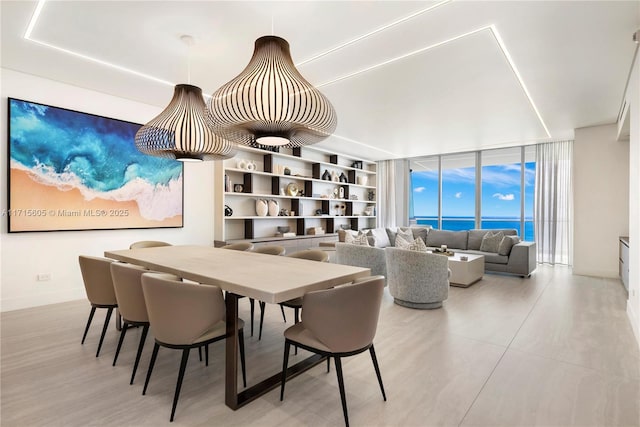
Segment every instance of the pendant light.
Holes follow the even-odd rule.
[[[317,143],[332,134],[337,124],[336,113],[328,99],[317,89],[304,79],[294,66],[287,41],[277,36],[265,36],[256,40],[254,53],[249,63],[241,74],[215,91],[208,103],[208,112],[217,133],[234,142],[249,145],[257,143],[262,145],[296,147]]]
[[[160,114],[138,130],[135,137],[135,144],[139,151],[149,155],[174,159],[182,161],[220,160],[233,157],[236,153],[236,145],[214,133],[214,129],[206,112],[206,107],[200,88],[189,84],[179,84],[175,86],[173,97],[169,104]],[[189,36],[181,36],[182,41],[190,45],[193,39]]]

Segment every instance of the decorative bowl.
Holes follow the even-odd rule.
[[[281,233],[286,233],[290,231],[290,226],[278,226],[277,229],[278,232]]]

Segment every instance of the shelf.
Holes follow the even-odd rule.
[[[361,203],[374,204],[377,202],[375,200],[371,201],[367,200],[351,199],[334,199],[318,197],[296,196],[277,195],[271,194],[250,193],[238,192],[224,192],[225,196],[233,196],[248,197],[278,199],[299,199],[303,200],[324,201],[337,201],[348,202]]]
[[[376,189],[376,186],[366,185],[362,185],[354,183],[334,181],[325,180],[319,179],[315,179],[311,177],[291,175],[279,174],[254,170],[250,170],[234,168],[228,168],[224,168],[225,172],[248,173],[259,175],[274,177],[287,178],[295,180],[314,182],[318,182],[328,184],[343,185],[347,185],[360,188],[371,189]],[[359,169],[350,168],[354,170],[359,171]],[[319,163],[318,161],[313,163]],[[376,172],[371,172],[374,174]]]
[[[344,218],[344,219],[367,218],[376,218],[376,216],[355,215],[349,216],[321,215],[299,216],[239,216],[225,216],[224,219],[227,220],[271,220],[282,219],[286,220],[291,219],[339,219]]]
[[[250,239],[232,239],[226,242],[237,242],[250,241],[256,243],[261,242],[282,241],[289,240],[308,239],[330,237],[336,237],[339,235],[336,233],[324,233],[326,234],[314,235],[298,235],[291,237],[275,237],[277,236],[270,237],[266,237]]]

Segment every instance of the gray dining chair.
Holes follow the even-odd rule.
[[[84,332],[81,343],[84,344],[90,326],[97,308],[103,308],[107,309],[106,316],[95,357],[99,356],[104,339],[113,310],[118,307],[117,301],[111,275],[110,266],[114,261],[109,259],[82,255],[78,259],[87,297],[91,305],[91,309],[87,323]]]
[[[372,360],[384,401],[387,400],[374,348],[373,341],[376,333],[384,285],[384,276],[372,276],[347,285],[306,293],[303,298],[302,321],[284,331],[285,341],[280,401],[284,399],[284,394],[290,346],[294,345],[314,353],[334,359],[344,418],[347,426],[349,425],[348,414],[341,359],[361,353],[368,350]]]
[[[218,286],[184,283],[169,275],[156,273],[144,273],[142,277],[142,287],[150,324],[156,338],[142,394],[146,393],[160,346],[182,350],[182,357],[173,402],[170,421],[173,421],[190,350],[201,347],[226,338],[225,304],[222,291]],[[239,318],[238,323],[238,342],[241,360],[243,383],[246,388],[246,374],[243,327],[245,323]]]

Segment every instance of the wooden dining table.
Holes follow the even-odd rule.
[[[225,352],[225,404],[235,410],[241,407],[278,386],[281,380],[281,371],[239,392],[238,385],[238,298],[244,296],[274,304],[302,296],[307,292],[317,290],[326,289],[370,275],[370,269],[357,267],[312,261],[301,259],[201,246],[170,246],[134,249],[105,251],[104,255],[108,258],[141,266],[156,271],[170,273],[186,279],[208,285],[215,285],[227,292],[226,303],[227,334]],[[287,378],[292,378],[323,361],[326,357],[314,355],[294,365],[287,369]]]

